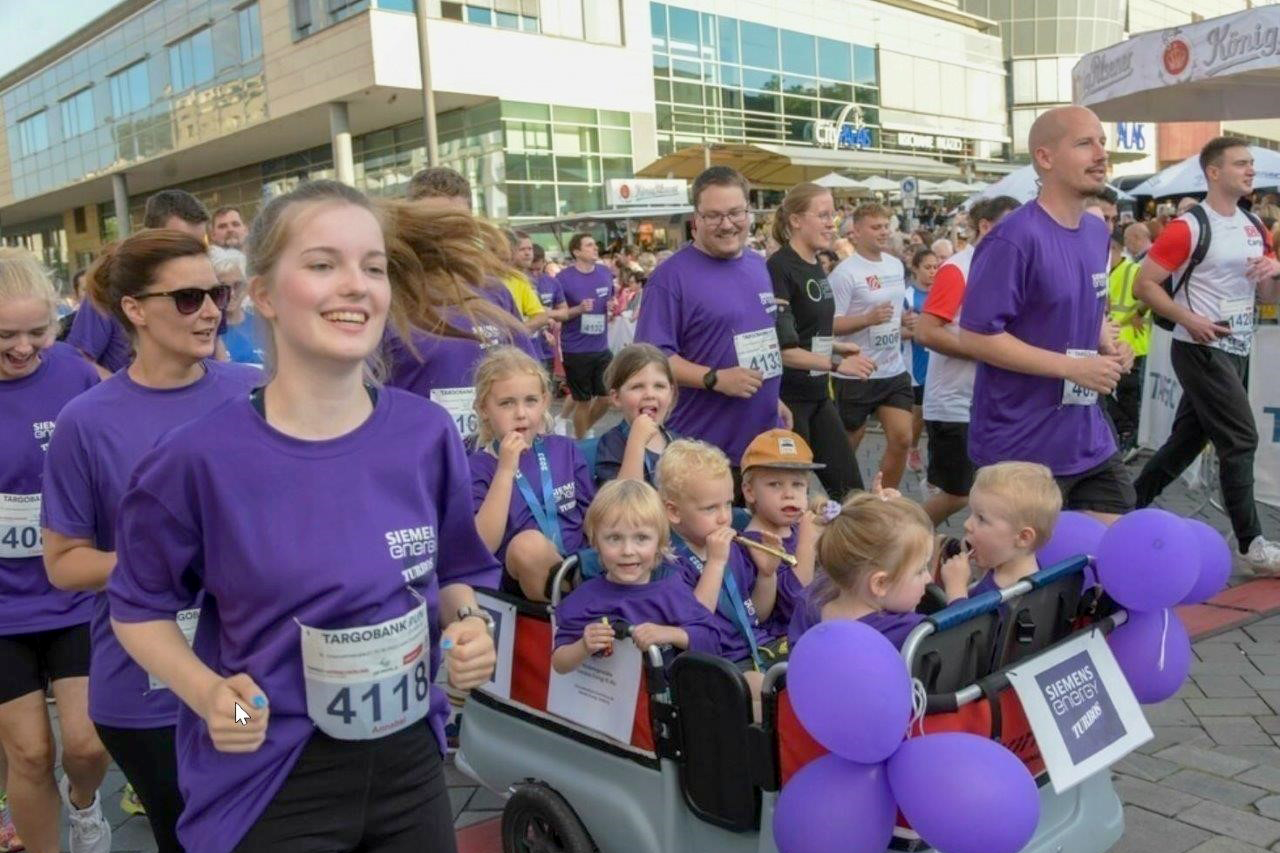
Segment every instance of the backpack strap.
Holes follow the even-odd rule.
[[[1264,255],[1273,249],[1270,233],[1257,216],[1252,211],[1241,208],[1242,211],[1250,221],[1259,231],[1262,237]]]
[[[1198,234],[1196,243],[1185,270],[1174,285],[1169,296],[1174,297],[1181,289],[1189,285],[1192,274],[1196,268],[1205,258],[1209,249],[1211,238],[1211,229],[1209,219],[1202,204],[1196,204],[1189,211],[1197,223],[1198,227]]]

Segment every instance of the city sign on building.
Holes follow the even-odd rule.
[[[814,122],[813,131],[814,141],[820,146],[835,149],[863,149],[871,146],[872,142],[870,130],[866,125],[862,108],[856,104],[849,104],[841,112],[835,121],[821,119]]]

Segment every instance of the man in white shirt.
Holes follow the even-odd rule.
[[[968,213],[975,232],[973,244],[953,256],[939,269],[915,328],[914,340],[931,351],[924,388],[923,413],[929,441],[928,482],[939,491],[927,499],[922,506],[936,526],[967,505],[976,470],[968,455],[968,430],[976,364],[967,355],[959,340],[959,322],[968,272],[976,246],[1005,214],[1018,208],[1020,202],[1007,195],[977,201]]]
[[[1146,256],[1134,287],[1135,294],[1161,316],[1175,324],[1170,360],[1183,390],[1170,437],[1145,467],[1135,483],[1139,507],[1148,505],[1197,458],[1207,441],[1212,443],[1219,460],[1223,498],[1243,558],[1255,569],[1280,570],[1280,545],[1263,538],[1254,497],[1254,461],[1258,437],[1246,384],[1257,300],[1275,301],[1280,293],[1280,267],[1265,228],[1237,204],[1253,191],[1254,163],[1246,141],[1235,137],[1217,137],[1205,145],[1199,158],[1208,187],[1205,201],[1167,224]],[[1210,239],[1202,260],[1195,265],[1193,256],[1206,223]],[[1162,285],[1171,276],[1172,296]]]
[[[866,419],[874,412],[885,430],[886,448],[880,467],[884,487],[896,487],[900,482],[912,438],[912,409],[914,402],[910,375],[901,354],[902,309],[905,296],[905,271],[901,260],[887,253],[890,237],[890,211],[877,203],[866,203],[854,210],[852,234],[854,252],[834,269],[829,278],[835,300],[834,334],[839,341],[858,345],[862,354],[876,363],[876,371],[866,380],[834,376],[837,404],[854,453],[863,437]]]

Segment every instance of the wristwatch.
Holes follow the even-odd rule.
[[[715,387],[718,381],[718,372],[716,368],[711,368],[704,375],[702,382],[703,385],[706,390],[714,390]]]
[[[482,608],[467,606],[463,606],[457,612],[457,617],[458,621],[471,617],[478,618],[484,622],[491,638],[494,634],[495,628],[495,623],[493,618],[490,613]]]
[[[834,353],[830,355],[831,366],[832,370],[838,370],[844,358],[842,355]]]

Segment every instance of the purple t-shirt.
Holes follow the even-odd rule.
[[[653,343],[669,355],[678,355],[693,363],[721,369],[754,364],[767,376],[760,390],[748,400],[698,388],[681,388],[674,408],[665,423],[674,431],[686,437],[704,440],[721,448],[736,466],[750,439],[777,426],[782,367],[775,326],[775,304],[771,280],[763,259],[750,250],[731,260],[712,258],[691,245],[681,249],[657,268],[644,290],[635,337],[636,341]]]
[[[66,343],[74,347],[91,359],[113,373],[130,364],[133,354],[132,343],[127,332],[116,318],[105,313],[90,300],[85,299],[81,304],[66,338]]]
[[[118,565],[107,586],[112,617],[125,623],[172,619],[196,589],[205,592],[194,650],[219,675],[248,674],[267,696],[271,711],[265,743],[254,753],[235,755],[215,751],[204,722],[188,707],[180,708],[176,733],[180,786],[187,804],[177,827],[180,840],[188,853],[228,853],[278,792],[316,728],[306,710],[299,624],[324,629],[370,626],[405,615],[416,606],[413,590],[427,602],[430,630],[430,675],[433,680],[440,666],[439,588],[454,582],[482,586],[496,582],[497,566],[479,539],[465,489],[469,475],[462,443],[443,411],[397,388],[382,390],[370,418],[347,435],[324,441],[301,441],[272,429],[246,398],[178,429],[141,462],[120,511]],[[443,754],[446,697],[433,683],[428,721]]]
[[[782,562],[777,569],[777,596],[775,606],[767,621],[771,632],[780,635],[787,633],[793,613],[805,595],[805,588],[792,567]],[[791,534],[783,539],[782,546],[786,553],[796,555],[797,534],[793,527]],[[756,530],[744,530],[741,536],[759,542],[763,541],[763,536]]]
[[[1075,230],[1059,225],[1038,203],[1030,203],[1008,215],[976,248],[967,282],[960,324],[963,329],[988,335],[1006,332],[1033,346],[1057,352],[1096,351],[1107,293],[1108,241],[1105,223],[1087,214]],[[969,432],[969,455],[978,466],[1009,460],[1037,462],[1047,465],[1056,476],[1067,476],[1093,469],[1114,454],[1117,446],[1099,404],[1064,405],[1064,381],[1020,373],[978,362]]]
[[[543,435],[536,442],[544,451],[552,477],[553,493],[566,557],[587,546],[583,530],[586,511],[595,495],[594,483],[586,462],[572,439],[554,435]],[[512,537],[521,531],[540,529],[533,513],[519,488],[513,485],[506,526],[500,546],[495,553],[499,561],[505,564],[505,551]],[[474,511],[478,511],[487,494],[497,468],[498,458],[482,447],[469,456]],[[518,467],[540,503],[543,499],[542,482],[538,459],[534,449],[526,449],[520,458]]]
[[[139,385],[122,369],[64,408],[46,460],[43,526],[68,537],[89,539],[102,551],[115,551],[117,513],[137,463],[169,431],[219,407],[231,399],[244,396],[264,378],[258,367],[206,359],[206,375],[190,385],[174,389],[154,389]],[[88,709],[93,720],[107,726],[136,729],[174,725],[178,702],[170,690],[151,690],[149,676],[123,650],[111,629],[106,594],[94,595]],[[244,461],[230,456],[222,464],[239,467]],[[195,606],[192,599],[184,607]]]
[[[743,601],[745,611],[754,631],[757,646],[764,645],[781,636],[782,632],[772,633],[768,623],[762,625],[757,617],[751,595],[755,585],[756,569],[744,546],[734,542],[730,547],[725,573],[733,576]],[[729,611],[722,595],[719,599],[716,612],[712,616],[712,622],[719,639],[720,655],[730,660],[737,661],[749,658],[751,654],[750,642],[739,627],[739,622]],[[677,547],[675,563],[677,574],[691,590],[696,589],[702,573],[703,561],[690,553],[686,547]]]
[[[494,281],[480,287],[475,288],[475,292],[489,302],[509,313],[518,320],[522,318],[513,296],[508,288],[501,282]]]
[[[690,587],[676,574],[669,574],[665,578],[645,584],[617,584],[602,576],[587,580],[564,599],[556,612],[557,629],[554,643],[556,648],[580,640],[587,624],[608,617],[624,620],[633,626],[646,623],[684,628],[689,636],[689,650],[719,655],[718,636],[710,614],[695,598]]]
[[[562,293],[562,299],[571,308],[588,299],[593,299],[593,306],[590,312],[574,318],[563,324],[561,335],[561,346],[564,353],[595,353],[608,351],[607,326],[608,301],[613,293],[613,277],[606,266],[598,265],[589,273],[583,273],[571,265],[562,270],[557,277]]]
[[[21,635],[87,623],[92,616],[93,594],[58,590],[50,584],[42,561],[41,512],[45,460],[59,414],[67,403],[98,383],[98,372],[75,351],[70,358],[58,350],[70,350],[63,344],[56,344],[43,352],[33,373],[18,379],[0,381],[0,496],[0,636]]]
[[[918,613],[895,613],[887,611],[878,611],[862,617],[858,620],[880,632],[897,648],[901,648],[910,632],[927,617]],[[805,632],[821,621],[821,608],[815,606],[811,600],[807,599],[796,608],[790,623],[788,631],[789,643],[793,646]]]
[[[565,302],[563,290],[557,278],[543,273],[534,282],[534,286],[540,301],[544,308],[553,309],[559,304]],[[535,343],[539,350],[539,357],[545,361],[554,357],[553,349],[545,332],[540,332]]]

